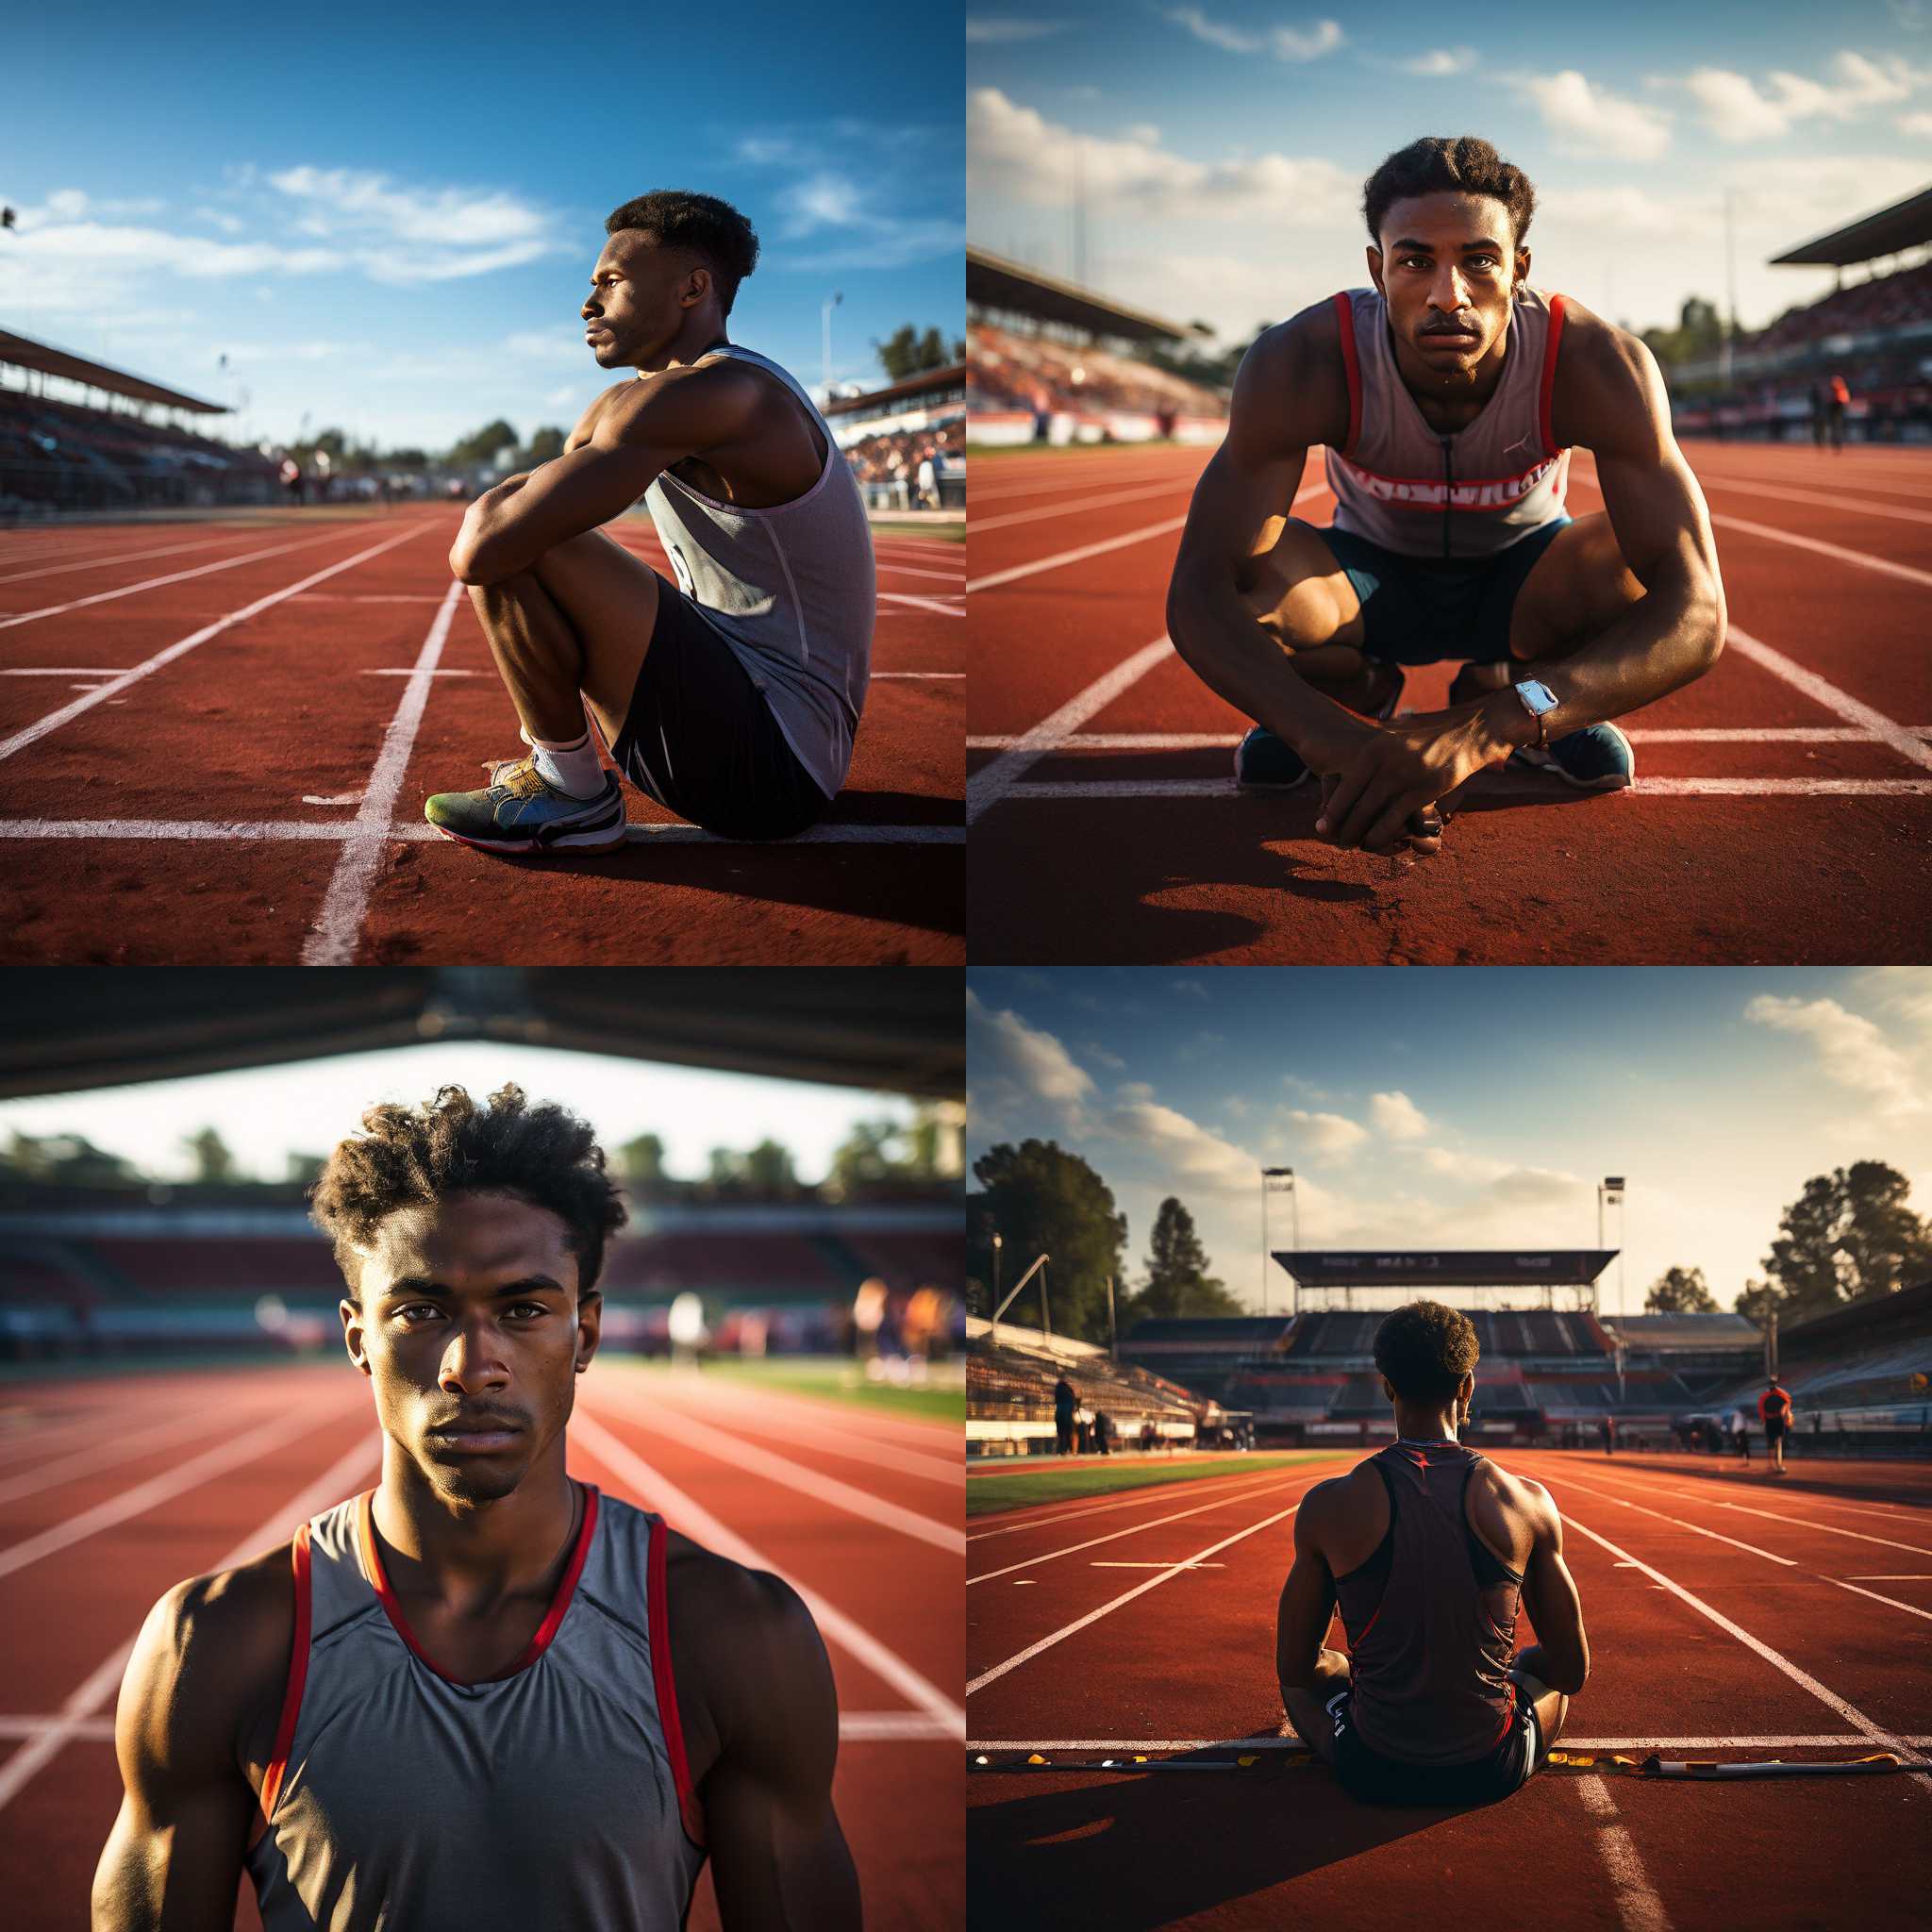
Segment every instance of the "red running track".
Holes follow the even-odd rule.
[[[121,1797],[110,1730],[122,1663],[147,1607],[170,1584],[285,1540],[296,1522],[375,1482],[380,1451],[365,1385],[342,1364],[29,1383],[0,1389],[0,1890],[9,1929],[33,1932],[85,1923],[91,1877]],[[579,1385],[571,1472],[620,1498],[656,1508],[697,1540],[779,1571],[816,1598],[840,1694],[841,1744],[834,1795],[858,1863],[870,1924],[952,1932],[963,1920],[959,1522],[963,1446],[957,1426],[908,1422],[764,1391],[713,1387],[607,1358]],[[717,1926],[708,1875],[701,1883],[691,1924]],[[234,1924],[260,1924],[244,1881]]]
[[[1697,1785],[1551,1767],[1502,1806],[1470,1811],[1358,1807],[1304,1752],[1265,1752],[1278,1770],[1225,1774],[974,1773],[969,1779],[970,1924],[1082,1923],[1116,1927],[1433,1924],[1487,1928],[1525,1922],[1643,1932],[1720,1924],[1906,1926],[1924,1924],[1923,1856],[1932,1841],[1932,1774]],[[1730,1759],[1846,1758],[1932,1744],[1932,1488],[1904,1483],[1910,1505],[1858,1504],[1764,1477],[1748,1484],[1583,1454],[1524,1453],[1507,1464],[1548,1484],[1561,1508],[1592,1648],[1592,1678],[1573,1706],[1562,1749]],[[968,1717],[972,1751],[1091,1757],[1278,1735],[1284,1720],[1273,1668],[1274,1618],[1300,1496],[1355,1458],[1258,1478],[1238,1474],[1091,1503],[1018,1509],[969,1524]]]
[[[1915,961],[1932,923],[1932,658],[1923,641],[1932,567],[1932,455],[1915,450],[1690,444],[1686,450],[1710,502],[1730,612],[1731,642],[1709,676],[1625,720],[1640,760],[1637,787],[1607,797],[1579,795],[1539,774],[1485,774],[1469,788],[1440,856],[1425,861],[1339,852],[1313,836],[1313,796],[1241,797],[1231,784],[1230,755],[1247,721],[1206,689],[1164,642],[1164,592],[1203,449],[1153,448],[980,457],[968,544],[975,658],[970,695],[968,816],[974,857],[973,957],[979,962],[1569,963]],[[1411,673],[1403,704],[1426,710],[1445,701],[1450,666]],[[1325,525],[1334,507],[1312,452],[1295,513]],[[1572,512],[1602,509],[1591,459],[1579,451],[1573,466]]]
[[[17,963],[956,963],[963,958],[961,545],[881,533],[874,679],[847,785],[823,824],[793,842],[734,845],[698,833],[631,791],[632,841],[616,853],[558,859],[492,858],[439,838],[421,817],[425,795],[479,783],[482,762],[522,749],[480,626],[444,563],[456,517],[440,506],[390,513],[288,512],[243,523],[78,527],[0,535],[0,910]],[[625,517],[610,534],[661,568],[648,521]]]

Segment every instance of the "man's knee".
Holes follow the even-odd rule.
[[[1607,515],[1600,514],[1573,525],[1559,533],[1532,568],[1510,615],[1509,653],[1515,660],[1561,658],[1597,637],[1647,593],[1626,564]]]
[[[1359,645],[1364,635],[1359,600],[1352,582],[1317,529],[1296,519],[1289,519],[1273,548],[1250,559],[1237,579],[1237,588],[1255,621],[1287,650],[1298,652],[1327,645]]]

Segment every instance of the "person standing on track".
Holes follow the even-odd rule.
[[[1177,652],[1212,690],[1257,722],[1236,753],[1242,786],[1281,791],[1322,780],[1320,833],[1340,847],[1439,851],[1442,802],[1482,768],[1514,760],[1590,791],[1627,787],[1636,768],[1629,741],[1611,721],[1704,675],[1720,656],[1725,635],[1725,604],[1706,503],[1672,433],[1668,395],[1649,348],[1569,298],[1529,287],[1532,183],[1479,138],[1423,139],[1390,156],[1365,184],[1371,287],[1339,294],[1262,333],[1242,360],[1225,439],[1197,485],[1170,586],[1167,622]],[[1396,717],[1405,666],[1463,659],[1442,711]],[[1320,444],[1337,503],[1333,525],[1320,528],[1291,514],[1309,448]],[[1566,506],[1570,450],[1592,450],[1606,510],[1573,520]]]
[[[335,1151],[312,1196],[347,1283],[340,1312],[350,1360],[369,1382],[384,1441],[379,1486],[319,1514],[276,1550],[170,1589],[148,1616],[125,1669],[115,1726],[125,1795],[96,1871],[92,1907],[95,1932],[229,1925],[245,1870],[268,1932],[458,1925],[678,1932],[708,1856],[725,1927],[858,1927],[857,1876],[830,1797],[839,1718],[827,1656],[808,1609],[786,1583],[708,1552],[649,1515],[567,1475],[565,1426],[599,1340],[603,1249],[625,1215],[585,1123],[507,1086],[481,1108],[458,1087],[422,1107],[377,1106]]]
[[[610,849],[625,841],[625,805],[585,715],[624,776],[681,817],[729,839],[791,838],[819,820],[844,782],[868,690],[876,583],[869,524],[857,483],[807,391],[777,364],[727,340],[726,324],[740,282],[755,269],[758,240],[740,211],[709,195],[668,192],[647,194],[613,211],[582,311],[588,345],[600,367],[636,373],[592,401],[557,459],[494,486],[470,506],[448,558],[479,617],[530,752],[491,765],[486,789],[431,795],[425,815],[441,833],[486,851],[545,853]],[[602,529],[642,496],[677,580],[674,586]]]
[[[1377,1328],[1374,1356],[1394,1410],[1397,1442],[1306,1493],[1295,1516],[1294,1559],[1278,1602],[1276,1665],[1287,1712],[1297,1733],[1359,1800],[1462,1805],[1507,1797],[1541,1766],[1590,1672],[1578,1591],[1563,1558],[1561,1517],[1543,1486],[1510,1474],[1457,1441],[1473,1398],[1478,1339],[1466,1315],[1426,1299],[1394,1310]],[[1514,1624],[1526,1607],[1539,1642],[1515,1653]],[[1324,1639],[1339,1607],[1349,1653],[1325,1648]]]
[[[1077,1398],[1074,1391],[1063,1374],[1057,1378],[1054,1394],[1057,1454],[1062,1456],[1073,1454]]]
[[[1790,1426],[1792,1408],[1790,1398],[1774,1374],[1758,1399],[1757,1411],[1765,1430],[1768,1459],[1771,1473],[1781,1475],[1785,1473],[1785,1441]]]

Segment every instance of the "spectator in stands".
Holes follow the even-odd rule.
[[[1397,1441],[1341,1477],[1314,1485],[1295,1514],[1294,1560],[1279,1599],[1276,1665],[1287,1712],[1303,1740],[1336,1770],[1345,1790],[1364,1800],[1411,1804],[1469,1804],[1499,1799],[1520,1788],[1541,1764],[1590,1670],[1578,1590],[1563,1559],[1561,1520],[1548,1491],[1463,1447],[1479,1344],[1469,1318],[1443,1304],[1422,1300],[1393,1311],[1377,1329],[1374,1357],[1394,1414]],[[1339,1607],[1350,1654],[1325,1648],[1323,1641]],[[1514,1628],[1526,1607],[1539,1641],[1516,1654]]]
[[[1604,1453],[1607,1456],[1614,1454],[1616,1440],[1616,1424],[1613,1416],[1607,1411],[1599,1422],[1599,1433]]]
[[[1054,1391],[1057,1454],[1063,1456],[1074,1453],[1074,1421],[1077,1398],[1072,1386],[1062,1374],[1057,1379]]]
[[[1772,1473],[1778,1475],[1785,1474],[1785,1442],[1792,1409],[1791,1399],[1774,1374],[1758,1399],[1757,1409],[1766,1432],[1767,1449]]]
[[[1110,1439],[1113,1432],[1109,1417],[1103,1411],[1095,1408],[1092,1428],[1093,1441],[1097,1453],[1104,1457],[1110,1454]]]

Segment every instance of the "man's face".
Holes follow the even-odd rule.
[[[661,247],[650,231],[622,230],[608,239],[591,275],[591,290],[581,308],[587,341],[600,368],[638,366],[647,360],[652,351],[674,340],[688,311],[709,285],[708,271],[694,264],[688,252]]]
[[[560,1217],[510,1195],[479,1192],[400,1210],[383,1221],[361,1258],[359,1306],[344,1298],[341,1309],[349,1354],[373,1381],[379,1424],[437,1494],[451,1502],[482,1503],[511,1493],[548,1446],[559,1441],[573,1407],[575,1373],[594,1354],[602,1297],[577,1295],[578,1268]]]
[[[1508,208],[1493,196],[1442,192],[1394,202],[1382,222],[1381,247],[1368,250],[1370,273],[1386,299],[1394,334],[1446,388],[1469,378],[1506,337],[1515,285],[1528,274],[1529,251],[1514,248]]]

